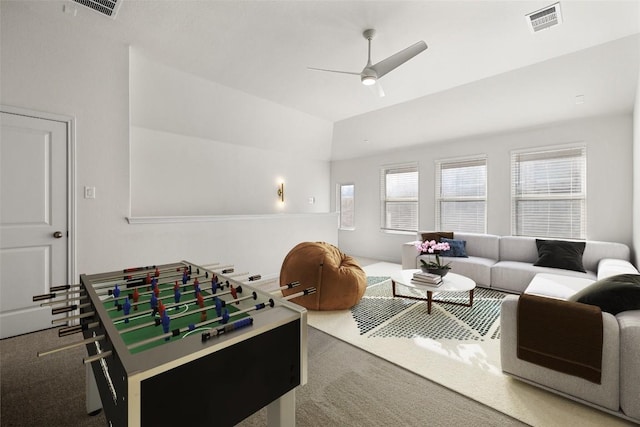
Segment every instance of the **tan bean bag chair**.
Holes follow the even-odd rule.
[[[311,310],[338,310],[350,308],[359,302],[363,295],[367,284],[365,273],[353,258],[344,254],[336,247],[330,244],[322,242],[304,242],[297,245],[288,253],[283,262],[280,274],[280,286],[296,281],[300,282],[299,286],[281,291],[284,296],[299,292],[310,287],[316,287],[316,293],[295,298],[290,300]]]

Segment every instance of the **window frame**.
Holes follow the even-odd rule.
[[[515,236],[523,236],[583,240],[587,238],[586,232],[587,222],[587,149],[586,144],[569,144],[512,151],[510,156],[511,188],[511,234]],[[519,172],[521,163],[525,161],[537,161],[544,160],[557,161],[564,158],[577,158],[580,182],[580,192],[572,192],[573,184],[569,185],[571,191],[562,193],[552,189],[546,193],[522,193],[522,180]],[[518,203],[522,201],[558,202],[556,201],[579,201],[579,212],[580,216],[577,236],[573,231],[575,227],[570,227],[570,234],[552,233],[553,222],[547,219],[547,232],[523,233],[520,221],[524,220],[519,213]]]
[[[434,200],[435,218],[436,230],[452,229],[446,231],[455,231],[481,233],[487,233],[488,181],[488,156],[485,154],[454,158],[440,159],[435,161],[435,172],[434,187],[435,185]],[[442,171],[447,169],[471,167],[474,166],[484,166],[484,195],[474,196],[442,196]],[[442,207],[442,202],[475,202],[484,202],[483,220],[482,229],[470,229],[462,226],[454,227],[443,227],[442,220],[443,220]]]
[[[419,226],[419,210],[420,206],[419,195],[419,168],[417,162],[388,165],[383,165],[380,169],[380,231],[388,233],[416,233]],[[416,187],[415,192],[415,197],[387,197],[387,175],[392,173],[416,173],[415,183]],[[416,224],[411,224],[404,228],[387,226],[387,207],[389,203],[393,204],[410,203],[415,206],[415,218],[412,219]]]

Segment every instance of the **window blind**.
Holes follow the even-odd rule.
[[[471,159],[457,160],[444,160],[436,162],[435,194],[436,198],[436,223],[440,230],[445,230],[484,233],[486,229],[487,160],[485,156]]]
[[[380,185],[381,191],[381,228],[385,230],[402,231],[417,231],[418,227],[418,172],[417,165],[405,165],[405,166],[389,168],[383,168],[380,175],[381,179]]]
[[[571,147],[532,152],[514,152],[511,159],[512,171],[512,234],[526,236],[584,239],[586,235],[586,147]]]

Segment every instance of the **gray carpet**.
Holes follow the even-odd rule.
[[[478,403],[313,328],[309,328],[309,383],[297,391],[297,408],[296,417],[298,426],[515,426],[525,424]],[[1,383],[0,420],[1,426],[106,426],[106,421],[102,413],[92,418],[85,413],[84,387],[85,373],[81,360],[86,353],[83,347],[40,358],[35,357],[37,352],[78,340],[79,336],[57,338],[57,330],[47,330],[0,341],[0,377]],[[245,427],[266,425],[266,411],[262,410],[240,423]]]

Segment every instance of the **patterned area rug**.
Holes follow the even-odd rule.
[[[392,296],[391,282],[388,276],[370,276],[365,294],[361,301],[349,311],[308,311],[308,324],[312,326],[402,367],[531,425],[550,426],[562,426],[578,423],[582,426],[623,425],[620,420],[588,407],[513,379],[502,373],[500,366],[500,304],[507,294],[489,289],[475,288],[472,308],[433,302],[431,315],[427,313],[427,302]],[[468,302],[468,292],[448,293],[433,297]],[[401,288],[402,294],[421,296],[420,291]]]
[[[468,307],[435,303],[430,316],[427,312],[427,304],[421,301],[393,297],[389,277],[379,276],[368,277],[368,285],[362,300],[350,310],[361,334],[376,337],[388,337],[444,339],[471,340],[499,339],[499,323],[500,305],[505,294],[497,291],[481,288],[475,289],[473,307]],[[446,297],[448,301],[466,303],[469,299],[468,291],[459,293],[447,293]],[[414,291],[412,296],[427,298],[424,292]]]

